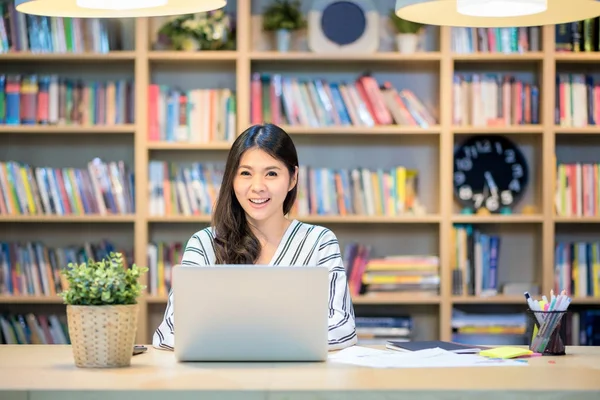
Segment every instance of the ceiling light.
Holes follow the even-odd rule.
[[[401,18],[430,25],[462,27],[507,27],[552,25],[583,20],[600,16],[600,1],[592,0],[396,0],[396,14]]]
[[[18,12],[35,15],[55,17],[94,18],[114,18],[147,17],[189,14],[215,10],[223,7],[227,4],[227,0],[15,0],[15,7]]]

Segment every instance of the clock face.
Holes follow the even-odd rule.
[[[528,183],[528,167],[524,156],[516,144],[502,136],[487,135],[471,137],[457,147],[454,154],[454,169],[453,182],[455,194],[463,206],[477,210],[484,207],[493,213],[498,212],[504,207],[512,208],[522,196]]]

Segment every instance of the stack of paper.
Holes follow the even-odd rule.
[[[353,346],[342,350],[329,356],[328,360],[332,362],[351,364],[361,366],[377,368],[424,368],[447,367],[469,367],[492,366],[523,366],[528,364],[516,360],[498,359],[492,359],[477,355],[471,354],[458,354],[447,351],[440,348],[434,348],[411,352],[401,352],[380,350],[357,346]]]

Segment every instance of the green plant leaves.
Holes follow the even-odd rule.
[[[129,268],[125,268],[122,254],[110,252],[109,256],[99,261],[90,260],[86,263],[76,264],[71,263],[60,272],[65,276],[69,287],[60,294],[66,304],[75,305],[120,305],[135,304],[141,292],[146,286],[140,284],[139,279],[142,273],[149,271],[147,267],[138,267],[135,263]]]
[[[263,30],[272,31],[281,29],[294,30],[298,30],[307,26],[307,22],[301,11],[299,1],[283,0],[276,0],[263,12]]]

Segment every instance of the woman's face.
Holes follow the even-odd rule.
[[[233,186],[236,197],[250,220],[257,222],[263,222],[273,217],[277,218],[283,216],[283,204],[288,192],[295,186],[297,171],[291,179],[286,164],[274,158],[264,151],[257,148],[253,148],[246,151],[242,156],[233,181]]]

